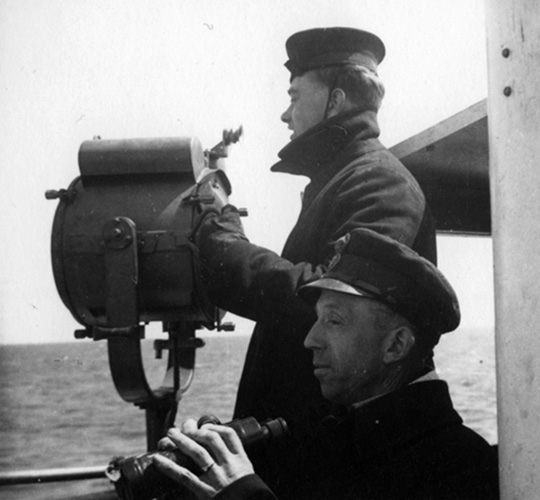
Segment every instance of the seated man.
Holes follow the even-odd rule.
[[[334,416],[326,417],[304,442],[303,452],[294,471],[296,486],[283,496],[291,498],[354,499],[489,499],[498,497],[496,456],[489,443],[466,426],[452,405],[447,385],[433,371],[426,373],[425,360],[443,333],[455,330],[460,322],[459,305],[453,289],[436,267],[409,248],[387,237],[366,229],[356,229],[336,243],[336,255],[322,278],[299,289],[300,297],[316,303],[317,320],[304,341],[313,354],[314,373],[320,384],[323,396],[336,406]],[[169,431],[169,439],[196,462],[204,472],[199,477],[161,457],[155,459],[156,465],[165,473],[191,489],[200,498],[273,498],[273,494],[255,474],[236,433],[225,426],[206,425],[199,429],[193,421],[186,421],[181,432],[176,429]]]

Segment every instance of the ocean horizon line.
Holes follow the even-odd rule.
[[[196,331],[196,337],[202,338],[241,337],[250,336],[254,327],[248,327],[244,325],[240,329],[232,331],[218,331],[202,329]],[[68,344],[79,342],[100,342],[89,339],[77,339],[73,337],[65,340],[52,339],[44,340],[34,340],[23,342],[3,341],[0,338],[0,347],[7,346],[41,345]],[[483,331],[490,331],[494,332],[495,325],[486,324],[488,325],[476,325],[459,327],[454,333],[465,331],[472,331],[476,332]],[[154,333],[145,336],[142,340],[147,340],[162,339],[167,337],[164,332],[161,335]]]

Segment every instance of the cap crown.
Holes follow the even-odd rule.
[[[336,242],[336,253],[328,270],[321,279],[306,285],[304,289],[314,288],[340,290],[325,285],[331,280],[345,284],[342,290],[345,294],[348,287],[358,291],[358,295],[366,295],[381,301],[406,318],[419,328],[428,333],[439,334],[455,330],[460,322],[460,311],[457,297],[452,287],[441,272],[430,262],[405,245],[393,239],[370,230],[361,228],[352,231]]]
[[[383,42],[375,35],[366,31],[350,28],[334,27],[332,28],[315,28],[293,34],[286,42],[286,48],[289,59],[285,64],[294,76],[316,68],[350,64],[357,64],[368,68],[376,72],[377,66],[383,59],[385,55],[385,48]]]

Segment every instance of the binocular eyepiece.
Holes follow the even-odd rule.
[[[157,452],[151,452],[127,458],[121,457],[112,459],[105,473],[114,484],[119,497],[123,500],[150,500],[170,492],[184,489],[181,485],[161,473],[153,464],[152,457],[156,454],[160,454],[198,475],[202,474],[202,470],[195,464],[193,460],[177,449]],[[260,423],[253,416],[243,419],[237,419],[223,425],[233,428],[240,438],[246,451],[254,449],[275,439],[285,437],[288,433],[288,428],[285,420],[281,418],[273,419]],[[211,415],[205,415],[198,420],[198,427],[208,423],[221,424],[218,418]]]

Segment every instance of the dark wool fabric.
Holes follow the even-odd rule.
[[[376,399],[359,408],[350,410],[340,417],[327,417],[309,438],[303,454],[290,471],[291,479],[287,480],[287,487],[277,495],[281,499],[316,499],[425,500],[490,500],[498,498],[498,472],[496,451],[480,436],[462,424],[462,420],[453,407],[446,383],[442,381],[428,381],[416,383]],[[250,498],[258,498],[252,489]]]
[[[364,227],[393,238],[416,250],[421,255],[436,264],[436,248],[434,224],[421,189],[412,175],[378,140],[379,130],[375,111],[354,111],[333,118],[319,124],[290,142],[280,153],[281,161],[271,168],[275,171],[308,176],[310,181],[305,190],[300,216],[286,243],[281,256],[267,249],[251,244],[243,234],[237,212],[230,210],[223,215],[209,219],[201,226],[197,238],[205,271],[203,275],[212,302],[224,309],[257,322],[249,347],[237,397],[235,418],[251,416],[261,419],[283,416],[292,428],[307,414],[318,412],[325,404],[312,370],[311,355],[303,346],[303,342],[315,319],[314,311],[295,295],[298,287],[321,276],[334,253],[334,242],[354,228]]]

